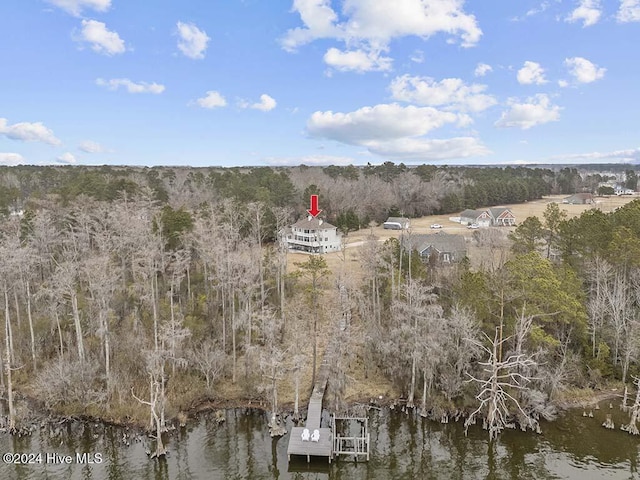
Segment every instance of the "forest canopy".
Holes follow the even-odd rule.
[[[473,240],[489,260],[473,268],[467,260],[448,268],[422,259],[396,238],[382,242],[369,235],[352,254],[338,253],[331,269],[321,256],[292,264],[277,233],[305,213],[309,193],[319,193],[324,214],[346,231],[384,220],[390,212],[413,216],[512,201],[525,201],[553,192],[568,193],[600,180],[570,169],[482,168],[425,166],[414,168],[388,163],[379,166],[276,169],[269,168],[221,169],[94,167],[17,167],[0,169],[0,226],[1,290],[4,303],[3,382],[7,391],[17,390],[56,412],[147,422],[150,409],[158,433],[180,411],[209,399],[230,397],[264,400],[273,412],[280,410],[278,388],[295,384],[295,414],[328,339],[338,337],[329,394],[335,411],[344,406],[347,387],[354,378],[383,380],[395,395],[434,418],[464,410],[483,416],[493,437],[509,424],[509,418],[496,416],[495,411],[509,412],[522,428],[537,428],[538,418],[553,418],[553,404],[574,388],[596,388],[614,380],[629,384],[640,371],[640,199],[607,213],[594,208],[570,219],[551,201],[542,217],[525,219],[508,235],[499,228],[474,232]],[[11,427],[25,414],[10,401]]]

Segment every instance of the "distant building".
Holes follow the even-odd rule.
[[[577,193],[563,199],[562,204],[590,204],[594,203],[594,199],[592,193]]]
[[[516,218],[510,208],[506,207],[492,207],[492,208],[480,210],[472,210],[470,209],[462,211],[458,217],[454,217],[455,221],[459,218],[459,222],[463,225],[467,225],[476,224],[481,227],[498,226],[514,226],[516,223]]]
[[[300,251],[310,253],[321,253],[336,252],[341,250],[341,236],[337,230],[337,227],[312,216],[309,216],[298,221],[285,231],[285,237],[288,248],[292,251]]]
[[[408,229],[410,225],[410,221],[408,218],[400,217],[390,217],[384,222],[383,227],[384,229],[403,230]]]
[[[510,208],[504,207],[493,207],[488,209],[488,212],[490,216],[492,226],[514,226],[516,222],[515,216]]]
[[[464,225],[476,224],[482,227],[489,227],[491,224],[491,216],[487,210],[474,210],[468,209],[461,212],[460,217],[460,223]]]
[[[447,264],[460,262],[467,255],[466,243],[464,237],[460,235],[449,234],[442,232],[432,234],[402,235],[401,243],[405,249],[409,249],[416,250],[422,259],[426,261],[434,261],[441,264]]]

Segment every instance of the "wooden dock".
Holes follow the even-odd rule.
[[[340,417],[332,415],[332,427],[331,429],[334,433],[333,457],[337,457],[340,455],[351,455],[355,457],[356,461],[358,457],[363,456],[369,461],[370,439],[370,434],[368,428],[368,417]],[[339,433],[338,422],[345,423],[349,429],[353,421],[361,425],[360,431],[360,435],[350,435],[348,434],[344,436]]]
[[[341,455],[353,455],[356,459],[361,456],[369,460],[370,437],[368,430],[368,419],[364,417],[340,417],[332,416],[329,428],[321,428],[322,404],[330,373],[330,360],[334,354],[335,340],[325,350],[321,364],[316,376],[316,381],[309,402],[305,427],[295,427],[291,430],[287,452],[290,460],[292,455],[305,456],[308,462],[314,457],[327,457],[330,464],[334,457]],[[361,434],[341,436],[338,432],[336,421],[349,423],[355,421],[362,425]],[[319,433],[319,439],[315,441],[308,439],[303,439],[303,433],[306,429],[310,435],[317,429]]]
[[[318,428],[320,434],[320,438],[318,442],[308,440],[303,442],[302,437],[302,433],[306,427],[293,427],[291,431],[287,452],[289,456],[294,455],[306,456],[308,462],[312,456],[319,457],[327,457],[331,463],[333,452],[333,435],[330,428]],[[309,431],[313,432],[313,428]]]
[[[317,372],[316,381],[309,402],[305,427],[294,427],[291,432],[287,451],[289,458],[293,455],[306,456],[308,462],[312,456],[321,457],[327,457],[330,464],[333,456],[333,433],[331,428],[321,428],[322,403],[328,381],[330,370],[329,360],[333,354],[333,348],[330,344],[325,351],[323,359]],[[315,429],[319,430],[320,436],[318,441],[302,440],[302,434],[306,427],[311,434]]]

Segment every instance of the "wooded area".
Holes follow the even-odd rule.
[[[568,175],[578,185],[572,170],[480,169],[423,166],[414,169],[386,164],[376,167],[343,167],[282,169],[179,169],[14,167],[0,169],[1,206],[0,252],[4,318],[2,388],[9,405],[8,428],[13,430],[27,414],[25,402],[15,402],[16,394],[40,400],[44,407],[60,414],[82,414],[120,421],[147,422],[158,438],[170,419],[207,399],[219,399],[224,395],[267,402],[271,411],[279,411],[279,387],[293,385],[296,416],[300,397],[308,395],[319,353],[328,335],[340,335],[329,395],[334,409],[342,408],[351,370],[361,368],[365,380],[383,377],[407,403],[434,419],[467,412],[467,426],[481,416],[492,437],[508,426],[537,429],[539,418],[553,418],[553,403],[573,388],[597,387],[615,378],[630,385],[640,373],[640,200],[607,214],[594,209],[568,221],[554,203],[549,205],[542,221],[528,218],[516,229],[499,260],[475,271],[467,263],[445,268],[423,263],[415,252],[403,251],[395,238],[383,243],[369,237],[359,251],[357,266],[345,260],[330,273],[322,256],[312,256],[287,272],[287,254],[276,234],[306,209],[309,193],[319,193],[328,219],[350,211],[359,219],[383,220],[394,211],[413,215],[513,201],[512,194],[525,201],[562,188]]]

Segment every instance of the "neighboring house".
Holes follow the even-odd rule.
[[[441,232],[432,234],[403,235],[401,241],[404,248],[406,249],[410,248],[417,251],[422,259],[426,261],[435,261],[442,264],[447,264],[459,262],[465,257],[467,253],[465,240],[463,236],[450,234]],[[435,258],[431,257],[435,254]]]
[[[516,222],[515,216],[509,208],[505,207],[494,207],[487,209],[491,219],[491,226],[514,226]]]
[[[590,204],[594,203],[594,199],[592,193],[577,193],[563,199],[562,204]]]
[[[472,210],[468,209],[461,212],[460,217],[460,223],[463,225],[477,224],[481,227],[487,227],[491,225],[491,216],[487,210]]]
[[[312,216],[309,216],[300,220],[287,229],[286,228],[285,237],[288,248],[293,251],[299,251],[311,253],[321,253],[336,252],[341,250],[341,235],[337,232],[337,227]]]
[[[405,230],[409,228],[410,222],[408,218],[400,217],[390,217],[384,222],[383,227],[384,229]]]
[[[481,210],[464,210],[460,215],[459,220],[462,225],[467,225],[476,224],[481,227],[498,226],[514,226],[516,223],[516,217],[510,209],[506,207],[492,207],[492,208]]]

